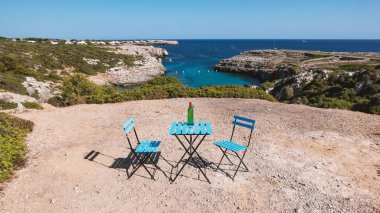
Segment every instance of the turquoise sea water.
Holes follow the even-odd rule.
[[[335,51],[362,52],[380,52],[380,40],[274,40],[186,40],[179,40],[180,45],[170,46],[159,46],[164,48],[169,52],[169,56],[162,61],[168,71],[165,75],[178,77],[185,85],[192,87],[197,87],[211,85],[260,85],[259,81],[253,77],[248,75],[229,73],[218,72],[214,70],[214,65],[218,63],[221,59],[229,58],[244,51],[251,50],[272,49],[275,47],[278,49],[306,50]]]

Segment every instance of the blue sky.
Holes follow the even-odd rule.
[[[6,0],[0,0],[0,35],[8,37],[35,37],[91,39],[135,39],[158,38],[189,39],[213,38],[222,39],[230,38],[251,39],[368,39],[380,39],[380,0],[221,0],[136,0],[132,1],[126,0]]]

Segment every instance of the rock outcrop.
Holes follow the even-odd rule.
[[[58,92],[55,88],[56,85],[54,83],[50,82],[45,82],[37,81],[35,78],[31,77],[26,77],[24,82],[22,84],[27,90],[28,94],[31,96],[37,96],[39,101],[43,102],[47,102],[49,98],[50,98],[58,94]]]
[[[141,56],[141,60],[135,62],[134,66],[127,66],[123,64],[111,68],[106,71],[106,73],[101,73],[95,76],[89,77],[93,82],[99,84],[125,85],[130,84],[135,84],[151,80],[152,79],[157,76],[164,74],[166,70],[162,63],[161,58],[167,56],[168,52],[164,49],[151,46],[139,46],[128,44],[123,44],[125,45],[118,46],[114,48],[114,51],[119,54]]]
[[[27,102],[39,102],[34,98],[29,96],[23,95],[18,94],[10,92],[0,92],[0,101],[16,103]]]

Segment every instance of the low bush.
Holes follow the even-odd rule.
[[[0,110],[2,110],[13,109],[17,107],[17,103],[5,102],[1,100],[0,101]]]
[[[42,110],[43,108],[39,103],[31,102],[22,102],[22,104],[25,108],[30,109],[35,109]]]
[[[117,90],[113,87],[109,86],[99,86],[91,82],[84,75],[78,74],[69,77],[64,80],[61,89],[62,93],[60,97],[56,97],[49,100],[50,103],[56,106],[66,106],[84,103],[113,103],[133,100],[178,98],[189,97],[194,97],[233,98],[262,99],[270,101],[276,101],[274,97],[264,92],[263,90],[240,86],[210,86],[198,88],[192,88],[184,86],[176,77],[160,76],[148,82],[133,89],[125,90]]]
[[[27,151],[25,142],[24,141],[28,133],[33,130],[34,125],[32,122],[4,114],[0,112],[0,183],[10,178],[14,169],[23,165],[25,160],[25,155]]]
[[[18,104],[17,103],[9,102],[5,102],[0,100],[0,110],[14,109],[17,108]],[[29,102],[23,102],[21,103],[25,108],[30,109],[35,109],[42,110],[43,108],[39,103]]]
[[[334,72],[327,76],[322,73],[317,73],[314,77],[312,81],[303,83],[298,83],[291,78],[282,80],[275,84],[274,89],[270,92],[274,95],[281,101],[292,103],[301,103],[316,107],[327,108],[335,108],[352,110],[375,114],[380,114],[380,70],[376,69],[372,66],[368,66],[355,64],[353,64],[340,67],[347,69],[342,72]],[[361,70],[348,75],[346,71]]]

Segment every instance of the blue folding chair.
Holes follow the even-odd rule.
[[[130,175],[128,175],[128,178],[131,178],[134,173],[135,173],[142,165],[152,178],[154,181],[155,179],[153,175],[144,164],[146,163],[149,158],[150,161],[159,171],[160,169],[151,157],[155,154],[157,153],[161,141],[140,141],[137,134],[135,127],[135,124],[133,120],[133,117],[132,117],[128,120],[122,125],[125,133],[127,137],[128,143],[130,147],[132,155],[137,159],[137,164],[136,166],[132,166],[133,168]],[[133,128],[134,133],[137,140],[137,147],[133,148],[129,135],[129,134]],[[128,173],[128,167],[127,169],[127,175]]]
[[[224,140],[219,142],[215,142],[214,145],[215,145],[220,148],[220,149],[223,153],[223,155],[220,161],[217,166],[216,170],[218,170],[223,159],[224,159],[225,156],[231,164],[236,166],[231,160],[228,156],[228,151],[234,153],[235,156],[240,160],[239,164],[237,166],[236,170],[232,176],[226,172],[225,172],[233,181],[241,165],[243,165],[248,173],[248,171],[249,171],[246,165],[243,161],[244,158],[249,146],[250,146],[253,131],[255,128],[256,121],[254,120],[238,116],[234,116],[233,127],[231,138],[230,140]],[[236,125],[237,126],[246,128],[250,130],[250,133],[247,145],[242,145],[235,142],[233,140]],[[244,152],[241,156],[237,153],[239,152]]]

